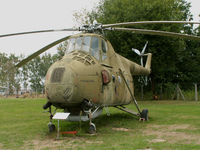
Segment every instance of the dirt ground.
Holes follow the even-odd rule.
[[[145,129],[147,130],[144,130],[143,134],[148,135],[155,136],[156,138],[148,142],[156,143],[161,142],[167,142],[173,144],[173,143],[190,144],[195,144],[199,145],[200,143],[200,135],[198,134],[191,133],[191,131],[194,131],[195,133],[196,128],[192,126],[187,124],[178,125],[174,124],[176,125],[148,125],[150,126]],[[185,130],[184,131],[184,132],[181,131]],[[187,132],[188,130],[188,134]]]

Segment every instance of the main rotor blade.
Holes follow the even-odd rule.
[[[24,32],[14,33],[10,34],[0,35],[0,38],[4,37],[15,36],[20,35],[31,34],[40,33],[51,32],[55,32],[70,31],[79,31],[79,29],[67,28],[69,29],[64,29],[50,30],[42,30],[36,31]]]
[[[9,88],[1,86],[0,87],[0,88],[7,89]]]
[[[36,52],[24,59],[15,66],[16,67],[21,67],[22,66],[31,60],[47,50],[60,43],[68,39],[70,36],[68,36],[63,38],[62,38],[56,41],[55,41],[52,43],[42,48]]]
[[[200,22],[185,21],[139,21],[137,22],[126,22],[122,23],[108,24],[102,25],[103,28],[113,27],[122,26],[127,26],[141,24],[200,24]]]
[[[166,36],[175,37],[184,38],[196,40],[200,40],[200,36],[196,36],[192,35],[184,34],[172,32],[163,31],[153,30],[142,29],[126,28],[107,28],[104,30],[111,30],[126,31],[133,31],[133,33],[140,34],[155,35]]]

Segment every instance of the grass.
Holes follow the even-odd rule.
[[[139,103],[141,108],[148,108],[149,110],[150,121],[146,122],[140,122],[130,115],[114,108],[109,109],[111,115],[107,116],[105,112],[99,117],[94,120],[97,128],[97,135],[90,135],[87,133],[88,127],[88,122],[81,122],[81,128],[79,122],[61,122],[61,131],[79,130],[77,136],[66,135],[62,136],[60,140],[56,140],[56,133],[50,134],[48,131],[47,125],[49,121],[49,114],[43,112],[42,107],[45,102],[45,99],[0,99],[0,149],[41,149],[45,150],[52,149],[85,149],[89,150],[98,149],[154,149],[158,150],[162,149],[178,149],[176,150],[200,149],[200,122],[199,118],[200,110],[200,102],[178,101],[140,101]],[[127,107],[135,110],[133,103]],[[56,121],[53,122],[57,125]]]

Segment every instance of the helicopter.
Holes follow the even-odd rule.
[[[89,133],[96,133],[96,127],[92,120],[100,115],[105,107],[114,107],[133,115],[137,117],[141,120],[148,121],[148,109],[140,110],[140,109],[134,96],[134,88],[133,77],[137,75],[143,75],[148,76],[151,72],[151,65],[152,53],[144,53],[147,43],[142,51],[131,49],[141,57],[141,65],[129,60],[115,52],[110,42],[101,34],[107,31],[127,31],[138,34],[143,34],[175,37],[196,40],[200,40],[199,36],[163,31],[129,28],[126,27],[141,24],[200,24],[200,22],[182,21],[150,21],[128,22],[109,24],[100,24],[95,21],[93,24],[85,25],[78,28],[72,28],[53,30],[45,30],[24,32],[0,35],[0,38],[5,37],[29,34],[49,32],[72,31],[81,31],[78,34],[67,36],[52,43],[42,48],[18,63],[15,67],[20,67],[50,48],[62,42],[66,41],[67,45],[65,54],[63,58],[51,65],[46,74],[45,83],[45,89],[47,102],[43,107],[43,109],[49,109],[50,119],[48,126],[50,132],[55,130],[55,126],[52,122],[53,115],[51,105],[66,112],[71,113],[67,119],[69,121],[89,121]],[[131,111],[124,107],[133,101],[138,112]],[[143,56],[147,57],[145,66],[143,63]]]

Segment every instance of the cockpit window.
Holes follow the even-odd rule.
[[[82,37],[80,37],[76,39],[75,50],[81,50],[82,41]]]
[[[91,37],[87,36],[85,37],[83,37],[83,41],[82,48],[83,51],[89,52],[90,48]]]
[[[66,53],[69,53],[74,50],[75,42],[75,38],[72,38],[68,40],[68,44],[67,48]]]
[[[107,53],[106,55],[107,49],[107,45],[105,41],[103,40],[101,41],[102,51],[102,60],[105,60],[107,57]]]
[[[91,50],[91,55],[94,56],[98,61],[99,59],[99,41],[97,37],[93,37],[92,39]]]
[[[98,60],[100,60],[100,48],[101,46],[102,48],[104,53],[106,53],[107,49],[105,42],[101,45],[99,45],[99,40],[101,40],[97,37],[93,36],[81,36],[83,37],[72,38],[68,40],[67,39],[68,46],[67,44],[66,54],[67,54],[75,50],[81,50],[86,52],[93,56]],[[103,55],[104,60],[107,57]]]

